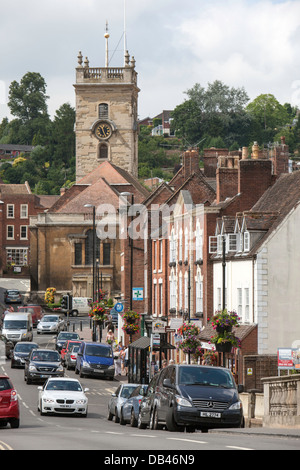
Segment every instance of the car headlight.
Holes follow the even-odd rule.
[[[57,368],[57,372],[63,372],[64,370],[63,366],[61,365]]]
[[[229,407],[229,410],[238,410],[242,409],[242,402],[240,401],[238,401],[236,402]]]
[[[28,367],[29,371],[36,371],[36,367],[33,365],[29,365],[29,369]]]
[[[189,400],[186,399],[178,396],[176,396],[175,399],[176,399],[176,403],[181,406],[190,407],[192,407],[192,405]]]
[[[24,339],[27,335],[27,333],[23,333],[22,336]]]
[[[76,400],[76,402],[74,403],[81,405],[88,403],[87,402],[87,400],[85,399],[79,399],[81,400]]]
[[[90,367],[90,365],[87,361],[83,361],[83,365],[82,363],[83,367]]]
[[[43,398],[43,402],[46,403],[54,403],[55,402],[54,399],[48,398]]]
[[[116,368],[114,367],[116,366],[112,365],[107,368],[111,370],[114,369]]]

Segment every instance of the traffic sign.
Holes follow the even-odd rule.
[[[123,311],[124,307],[122,303],[120,302],[119,302],[115,304],[114,308],[118,313]]]

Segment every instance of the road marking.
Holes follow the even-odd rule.
[[[0,450],[13,450],[12,447],[2,441],[0,441]]]
[[[156,438],[157,436],[146,434],[130,434],[130,436],[135,437],[143,437]]]
[[[167,440],[174,440],[183,442],[194,443],[203,444],[207,444],[207,442],[203,441],[193,440],[189,439],[177,438],[167,438]]]
[[[106,434],[119,435],[123,435],[123,433],[113,432],[106,432]]]
[[[250,448],[249,448],[234,446],[225,446],[230,449],[241,450],[249,451],[250,450],[254,450]]]

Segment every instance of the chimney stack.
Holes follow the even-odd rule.
[[[199,154],[198,150],[194,149],[185,152],[184,155],[183,160],[183,164],[184,180],[185,180],[194,172],[198,172],[200,171],[199,166]]]

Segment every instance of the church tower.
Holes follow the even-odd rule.
[[[76,97],[76,122],[75,126],[76,140],[76,177],[77,181],[96,168],[104,161],[108,161],[126,170],[136,178],[138,174],[138,110],[138,94],[140,90],[137,85],[137,75],[134,57],[130,58],[127,50],[124,54],[124,65],[120,67],[110,67],[108,61],[108,41],[109,35],[107,31],[105,35],[106,43],[106,54],[105,67],[90,67],[87,56],[84,61],[80,51],[78,55],[78,66],[76,70],[76,84],[74,85]]]

